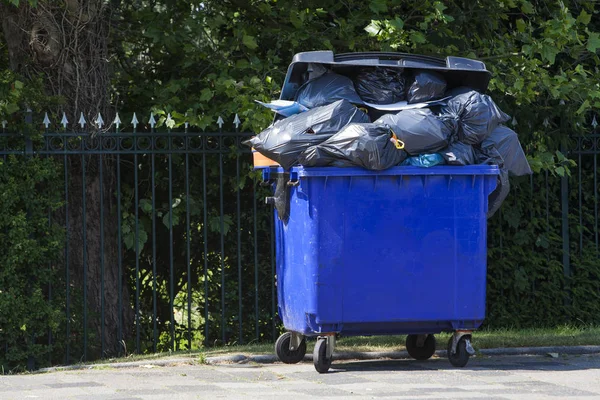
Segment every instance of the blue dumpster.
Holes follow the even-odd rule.
[[[407,349],[410,355],[418,359],[428,359],[435,351],[434,333],[454,332],[449,344],[449,359],[454,366],[465,366],[472,351],[469,334],[480,326],[485,317],[486,279],[486,217],[489,195],[497,184],[498,166],[474,165],[462,167],[442,166],[427,169],[409,166],[396,167],[375,172],[359,168],[313,168],[293,167],[285,177],[288,195],[287,221],[276,220],[277,289],[279,314],[287,331],[276,343],[276,351],[282,362],[300,362],[306,351],[305,337],[318,337],[313,357],[317,371],[326,372],[330,367],[336,335],[371,335],[408,334]],[[284,176],[284,169],[270,168],[262,172],[266,180]]]

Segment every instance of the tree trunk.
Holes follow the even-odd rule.
[[[9,53],[11,69],[26,77],[43,76],[46,93],[52,96],[62,96],[65,104],[55,112],[65,112],[72,128],[83,112],[91,130],[98,130],[94,123],[98,114],[102,114],[105,120],[110,120],[108,56],[107,46],[110,19],[108,2],[101,0],[66,0],[62,2],[43,0],[32,8],[23,0],[18,8],[0,1],[0,18]],[[122,347],[117,333],[121,327],[124,340],[132,330],[133,318],[125,277],[118,274],[118,255],[116,227],[118,223],[116,200],[116,167],[113,159],[107,155],[103,157],[103,189],[104,243],[101,247],[100,222],[100,172],[98,156],[85,156],[85,186],[82,175],[84,165],[82,156],[69,156],[68,209],[68,227],[69,268],[73,286],[79,290],[87,289],[88,337],[87,359],[99,356],[103,339],[104,355],[115,355]],[[119,308],[119,283],[122,283],[122,307]],[[84,214],[83,187],[85,191],[85,227],[83,222]],[[119,327],[120,312],[123,318],[123,326]],[[102,274],[104,278],[104,296],[102,292]],[[79,359],[80,354],[72,354],[73,359]],[[104,313],[104,330],[100,319]],[[84,310],[74,310],[79,316]]]

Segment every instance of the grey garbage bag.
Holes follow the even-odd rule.
[[[475,164],[475,154],[473,146],[458,141],[451,144],[445,149],[440,152],[441,155],[444,159],[448,165],[455,165],[462,166]]]
[[[329,72],[308,81],[299,88],[296,94],[295,101],[310,109],[321,106],[327,105],[339,100],[346,100],[354,104],[362,104],[363,102],[356,92],[353,81],[348,77],[331,72]]]
[[[400,164],[407,156],[405,152],[397,147],[390,128],[385,125],[369,123],[354,123],[348,125],[339,132],[320,144],[310,147],[302,153],[299,159],[299,163],[305,166],[334,166],[339,167],[360,166],[370,170],[383,170]]]
[[[458,134],[459,140],[467,144],[479,144],[500,124],[509,120],[509,116],[500,110],[490,97],[479,93],[475,91],[471,91],[466,93],[458,95],[450,99],[445,107],[442,107],[442,113],[441,118],[448,120],[454,120],[458,125]]]
[[[383,124],[387,124],[397,136],[405,145],[406,152],[411,155],[417,155],[425,153],[434,153],[446,147],[452,132],[453,121],[448,120],[444,121],[439,118],[428,109],[413,109],[402,111],[396,114],[386,114],[375,121],[375,123]]]
[[[407,101],[409,104],[425,102],[441,98],[444,96],[447,85],[446,81],[443,76],[437,73],[429,71],[422,71],[416,73],[413,81],[407,92]]]
[[[361,99],[369,103],[378,104],[390,104],[399,102],[405,100],[405,80],[400,69],[393,68],[374,67],[376,68],[365,68],[355,77],[354,82],[356,90]]]
[[[487,219],[491,218],[498,210],[508,195],[510,190],[510,184],[508,172],[504,165],[502,157],[494,145],[486,145],[488,146],[474,147],[477,165],[478,164],[498,165],[500,168],[500,172],[496,189],[488,196],[488,206]]]
[[[299,155],[310,146],[321,143],[350,123],[363,123],[370,122],[367,115],[347,101],[340,100],[328,105],[314,108],[303,113],[297,114],[276,122],[256,136],[244,142],[260,153],[277,162],[286,170],[296,163]]]
[[[498,125],[482,143],[482,147],[494,145],[502,157],[505,167],[510,175],[516,176],[531,175],[532,171],[530,167],[517,135],[513,130],[503,125]]]

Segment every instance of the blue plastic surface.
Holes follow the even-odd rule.
[[[427,333],[479,328],[485,316],[486,274],[486,218],[488,195],[494,190],[499,171],[496,166],[475,165],[463,167],[440,166],[428,169],[413,167],[397,167],[378,172],[355,168],[311,168],[293,167],[291,176],[300,182],[291,188],[290,218],[285,224],[276,218],[277,285],[279,313],[287,330],[302,333],[308,336],[333,332],[354,335]]]

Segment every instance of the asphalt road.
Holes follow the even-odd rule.
[[[317,374],[311,362],[294,365],[266,364],[193,365],[179,363],[167,366],[146,365],[124,368],[106,367],[80,370],[8,376],[0,376],[0,399],[122,399],[306,399],[341,398],[364,399],[384,398],[395,399],[580,399],[600,399],[600,355],[572,355],[555,358],[540,356],[480,356],[471,359],[467,367],[461,369],[453,368],[445,358],[435,358],[424,362],[406,360],[335,361],[329,374]]]

